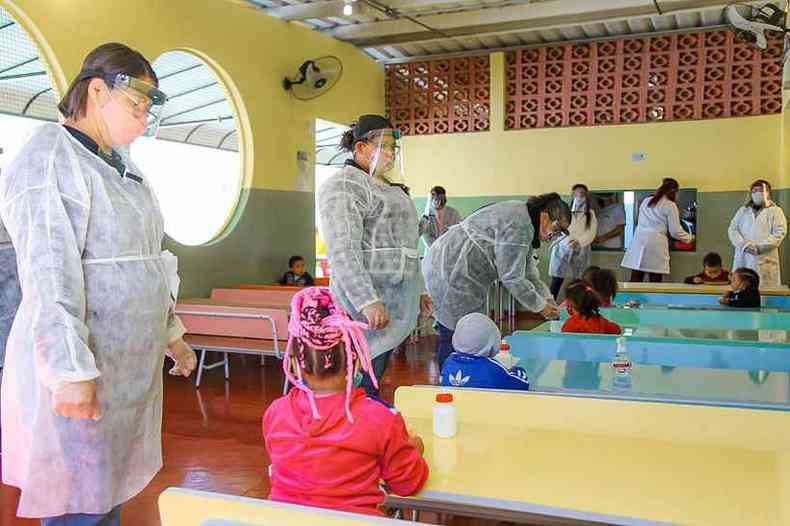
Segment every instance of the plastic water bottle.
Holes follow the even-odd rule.
[[[507,341],[503,340],[500,344],[498,354],[493,358],[509,370],[513,368],[517,364],[519,360],[510,353],[511,346]]]
[[[632,384],[631,377],[632,362],[628,350],[625,336],[617,339],[617,348],[612,362],[612,366],[614,370],[613,384],[613,388],[618,389],[630,389]]]
[[[455,436],[457,432],[456,409],[453,402],[453,395],[449,393],[441,393],[436,395],[436,402],[433,407],[433,429],[434,435],[440,438],[451,438]]]

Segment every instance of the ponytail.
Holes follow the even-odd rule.
[[[602,304],[601,296],[586,282],[582,280],[576,280],[567,287],[566,292],[566,297],[571,304],[574,310],[580,314],[585,320],[600,315],[599,310]]]
[[[342,135],[339,146],[339,150],[350,153],[352,153],[354,149],[353,124],[351,129],[345,131]]]
[[[675,193],[679,190],[679,185],[678,181],[672,178],[664,178],[661,186],[657,190],[655,194],[651,199],[648,204],[649,207],[652,208],[656,206],[661,200],[663,198]]]

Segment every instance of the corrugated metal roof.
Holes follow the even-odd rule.
[[[224,88],[215,75],[200,59],[191,53],[179,51],[172,51],[163,54],[153,62],[153,66],[159,78],[160,87],[168,96],[159,131],[158,138],[234,151],[238,151],[238,137],[235,118]]]
[[[57,121],[58,117],[57,105],[58,99],[49,75],[49,69],[40,56],[36,46],[19,24],[15,22],[5,10],[0,7],[0,112],[52,121]]]
[[[418,57],[479,52],[564,41],[572,41],[720,27],[726,25],[723,8],[731,2],[727,0],[527,0],[354,0],[355,12],[352,16],[342,16],[344,0],[247,0],[251,5],[267,14],[306,25],[320,32],[357,45],[378,62],[394,62],[413,59]],[[766,2],[742,2],[758,5]]]

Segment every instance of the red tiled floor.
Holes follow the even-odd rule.
[[[163,431],[164,467],[144,492],[126,504],[123,510],[124,526],[160,526],[157,498],[166,487],[177,486],[229,494],[265,498],[269,490],[267,473],[268,461],[261,433],[261,418],[268,404],[280,395],[282,388],[282,374],[277,360],[270,360],[261,368],[257,359],[250,357],[232,357],[230,383],[225,383],[219,370],[206,372],[200,389],[196,390],[191,381],[166,375]],[[382,384],[382,398],[392,401],[396,386],[438,382],[438,372],[433,350],[434,337],[422,337],[418,345],[404,345],[393,356]],[[14,518],[18,492],[13,488],[0,485],[0,526],[34,526],[39,522]],[[491,523],[456,518],[449,522],[455,526],[480,526]],[[435,517],[423,516],[420,520],[437,523]],[[530,326],[535,324],[525,320],[521,324]]]

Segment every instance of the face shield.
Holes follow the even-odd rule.
[[[164,105],[167,100],[165,93],[148,83],[125,74],[118,74],[105,80],[114,93],[123,98],[123,102],[135,118],[145,117],[145,136],[151,137],[156,135],[162,116]]]
[[[400,140],[400,131],[395,129],[380,129],[371,131],[365,136],[364,140],[369,149],[369,166],[368,171],[371,176],[377,175],[392,182],[404,183],[404,171]]]
[[[752,186],[751,191],[752,203],[757,206],[762,207],[766,207],[771,206],[771,201],[770,188],[764,183],[758,183]]]

